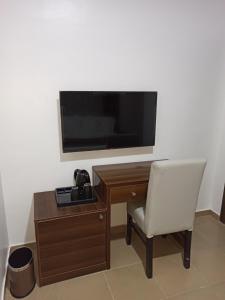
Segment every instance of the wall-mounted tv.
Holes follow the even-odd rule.
[[[104,91],[60,91],[60,98],[61,123],[62,137],[62,142],[63,152],[70,152],[106,149],[125,148],[147,146],[153,146],[155,143],[156,117],[157,97],[157,92],[126,92]]]

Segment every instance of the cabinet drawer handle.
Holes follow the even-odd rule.
[[[131,193],[134,198],[137,194],[136,193],[136,192],[133,192]]]
[[[103,214],[101,212],[99,215],[99,220],[103,220],[104,218]]]

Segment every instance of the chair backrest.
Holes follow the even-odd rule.
[[[156,235],[182,231],[187,230],[192,230],[199,192],[204,170],[206,165],[206,161],[202,159],[191,159],[186,160],[165,160],[152,163],[150,174],[145,212],[145,231],[148,237]]]

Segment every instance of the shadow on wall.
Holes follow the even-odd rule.
[[[28,221],[26,228],[26,230],[24,240],[25,243],[31,243],[35,241],[35,237],[34,222],[34,204],[33,195],[31,198],[32,200],[29,212],[29,215],[27,219]]]
[[[60,159],[63,163],[63,161],[79,160],[94,159],[107,158],[123,156],[149,154],[153,154],[153,147],[147,146],[149,147],[144,147],[116,149],[101,150],[91,151],[78,152],[70,153],[63,153],[62,151],[62,147],[60,147]]]
[[[1,177],[1,173],[0,176],[0,299],[3,298],[5,277],[6,275],[6,269],[8,252],[9,244],[8,240],[8,236],[6,220],[4,203],[2,186]]]

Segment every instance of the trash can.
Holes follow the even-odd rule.
[[[16,298],[22,298],[28,295],[33,289],[35,285],[34,265],[33,260],[33,255],[31,249],[27,247],[22,247],[13,251],[10,255],[8,261],[8,270],[10,286],[10,291],[12,295]]]

